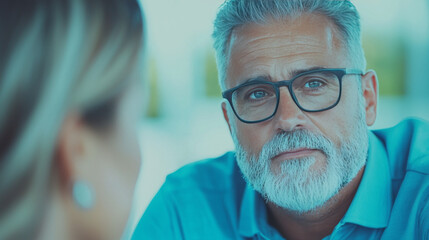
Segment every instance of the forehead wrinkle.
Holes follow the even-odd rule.
[[[255,50],[249,51],[240,56],[235,56],[239,59],[235,61],[237,61],[239,65],[246,67],[247,66],[259,66],[263,64],[269,66],[270,66],[269,62],[279,60],[281,61],[286,60],[290,64],[304,60],[307,58],[312,58],[316,55],[322,55],[326,54],[326,50],[320,48],[316,46],[309,47],[309,44],[300,44],[298,45],[294,45],[294,48],[298,50],[291,52],[282,52],[281,49],[285,46],[273,48],[269,47],[262,49]],[[258,51],[263,51],[267,49],[272,50],[272,54],[258,54]]]
[[[253,24],[246,24],[235,29],[231,35],[230,50],[230,54],[233,47],[236,48],[239,42],[239,47],[242,51],[241,58],[245,57],[257,51],[251,50],[260,47],[260,50],[266,50],[270,48],[274,50],[286,47],[293,47],[298,51],[297,47],[301,46],[318,48],[322,47],[326,52],[332,52],[335,47],[338,47],[340,41],[337,37],[341,37],[337,30],[335,25],[330,21],[323,17],[317,24],[326,23],[320,31],[319,33],[323,35],[324,41],[321,42],[314,38],[314,32],[312,31],[301,32],[299,36],[292,33],[296,30],[293,26],[285,31],[270,33],[264,30],[265,25]],[[297,23],[301,24],[300,18],[297,19]],[[268,23],[267,28],[272,27]],[[282,39],[286,41],[279,41]]]
[[[269,67],[274,65],[270,63],[266,63],[270,60],[282,60],[286,58],[288,59],[287,61],[289,64],[298,62],[306,60],[305,57],[307,56],[312,57],[317,53],[323,53],[321,52],[301,52],[299,53],[291,53],[287,55],[277,56],[258,56],[254,58],[253,58],[251,62],[249,62],[244,59],[239,59],[239,63],[243,64],[245,68],[246,67],[248,66],[254,68],[256,67],[251,65],[261,66],[264,66]],[[303,59],[296,57],[304,57]],[[244,62],[245,64],[242,63]]]
[[[277,54],[266,55],[266,53],[263,57],[274,59],[286,58],[295,57],[300,55],[317,54],[324,54],[326,51],[326,49],[322,49],[318,46],[312,46],[308,44],[294,44],[293,47],[296,51],[288,53],[287,54],[280,51],[286,46],[260,48],[249,51],[243,53],[236,57],[239,57],[240,62],[246,60],[244,59],[249,58],[258,59],[263,56],[258,55],[259,50],[260,51],[264,51],[269,50],[274,53],[276,53]],[[331,49],[330,47],[329,52],[331,52],[332,48]],[[254,58],[253,55],[257,55]]]
[[[266,37],[257,39],[252,39],[240,44],[238,48],[235,49],[235,54],[240,53],[237,57],[241,59],[256,54],[260,51],[264,52],[265,51],[272,52],[280,54],[285,54],[280,50],[284,49],[294,49],[294,53],[299,54],[301,50],[303,53],[308,52],[320,53],[325,52],[332,52],[335,44],[332,38],[332,34],[327,34],[326,41],[321,42],[316,40],[313,36],[290,36],[291,40],[280,41],[281,37],[275,36]],[[278,39],[274,39],[270,42],[260,40],[266,40],[275,37]],[[236,42],[235,44],[240,43]],[[243,51],[236,51],[241,50]]]
[[[294,65],[303,65],[299,62],[304,62],[313,64],[313,58],[322,59],[330,56],[339,49],[342,53],[344,47],[341,41],[341,36],[333,23],[325,18],[316,16],[315,18],[306,18],[312,21],[303,21],[305,17],[298,21],[286,22],[287,25],[282,26],[282,22],[276,21],[266,24],[246,24],[233,30],[228,47],[229,52],[228,57],[230,65],[234,65],[235,70],[230,71],[229,67],[226,71],[239,78],[262,74],[272,73],[273,74],[283,72],[283,77],[289,77],[289,73],[285,72],[283,67]],[[309,30],[300,26],[304,22],[309,26]],[[330,65],[323,64],[325,67]],[[284,70],[279,72],[280,69]]]
[[[300,68],[296,69],[294,68],[290,69],[286,68],[281,65],[277,64],[263,63],[258,62],[257,64],[247,64],[243,66],[242,72],[251,72],[251,76],[239,80],[237,86],[243,82],[248,78],[252,78],[261,75],[268,76],[275,82],[277,81],[288,80],[294,77],[294,71],[301,70]],[[293,65],[300,62],[306,60],[294,58],[289,60],[288,61],[288,65]],[[326,68],[327,66],[322,64],[314,67]],[[307,53],[305,55],[315,56],[313,53]],[[273,59],[280,59],[284,57],[279,57],[277,58],[270,58]],[[280,73],[281,77],[277,74],[271,74],[274,73]],[[298,54],[301,56],[304,54]]]

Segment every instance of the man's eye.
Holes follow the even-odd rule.
[[[314,89],[322,87],[324,83],[320,81],[316,80],[312,80],[314,81],[309,81],[305,83],[304,87],[310,89]]]
[[[267,96],[268,94],[267,92],[260,90],[256,91],[253,91],[250,95],[250,97],[249,95],[250,99],[255,100],[263,98]]]

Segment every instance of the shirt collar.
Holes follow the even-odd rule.
[[[353,200],[341,223],[352,223],[371,228],[384,228],[388,225],[392,203],[390,175],[385,147],[382,143],[371,131],[368,132],[369,140],[369,145],[368,158],[361,182]],[[274,228],[269,225],[267,219],[266,207],[261,195],[254,190],[247,182],[241,203],[239,219],[239,232],[242,236],[249,237],[253,237],[259,234],[271,236],[267,238],[272,240],[274,236],[279,236]]]
[[[257,200],[257,195],[255,191],[250,187],[248,182],[244,190],[243,199],[241,200],[240,217],[238,225],[238,230],[242,236],[251,237],[255,235],[256,233],[260,232],[257,221],[261,218],[259,208],[260,204],[256,204]]]
[[[275,240],[276,239],[283,239],[279,234],[276,229],[269,225],[267,218],[266,206],[264,200],[261,195],[257,192],[248,184],[246,184],[241,205],[239,220],[239,224],[238,228],[240,235],[246,237],[253,238],[258,235],[265,239]]]
[[[259,226],[261,219],[266,221],[266,210],[261,209],[261,205],[264,205],[260,196],[247,182],[242,199],[239,220],[239,232],[242,236],[251,237],[261,232]]]
[[[363,175],[360,184],[353,200],[341,223],[352,223],[371,228],[385,228],[387,225],[389,220],[392,203],[390,173],[388,163],[388,159],[386,150],[383,144],[372,132],[368,131],[369,141],[369,148],[367,161]]]

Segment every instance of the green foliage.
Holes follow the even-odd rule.
[[[159,117],[160,113],[159,111],[160,101],[160,96],[158,86],[158,75],[157,70],[156,63],[154,59],[152,59],[149,63],[149,67],[147,68],[149,72],[149,78],[148,76],[149,86],[149,93],[150,95],[148,108],[146,114],[146,116],[150,118],[154,118]]]
[[[218,81],[218,75],[216,63],[215,56],[213,51],[209,51],[205,59],[205,95],[208,97],[220,98],[221,96],[221,92]]]
[[[399,96],[405,94],[405,77],[406,69],[405,65],[406,61],[405,46],[404,41],[401,37],[393,36],[389,36],[378,34],[370,34],[363,38],[363,45],[367,61],[367,69],[374,69],[377,73],[379,81],[379,89],[380,95],[389,96]]]

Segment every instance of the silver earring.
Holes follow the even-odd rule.
[[[82,181],[76,181],[75,183],[74,181],[72,193],[74,201],[79,207],[85,210],[90,210],[93,206],[95,201],[95,197],[92,188],[86,183]]]

